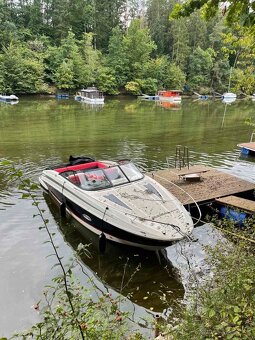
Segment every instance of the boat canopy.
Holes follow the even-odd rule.
[[[99,91],[96,87],[89,87],[85,89],[82,89],[80,92],[80,94],[81,96],[93,99],[98,98],[103,98],[103,92]]]
[[[62,176],[66,178],[71,182],[81,188],[88,191],[92,191],[104,189],[123,184],[136,181],[143,178],[143,175],[132,162],[128,161],[122,161],[112,166],[107,165],[102,162],[93,162],[85,164],[81,164],[73,166],[69,166],[64,168],[55,169],[55,171],[59,172]]]

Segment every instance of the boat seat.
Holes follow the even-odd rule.
[[[68,179],[69,180],[73,183],[79,185],[81,184],[80,177],[79,179],[79,174],[73,174],[75,175],[70,175],[67,177]]]

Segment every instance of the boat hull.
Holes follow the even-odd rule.
[[[80,99],[78,100],[85,102],[85,103],[96,104],[103,104],[104,102],[104,98],[92,98],[84,97],[80,97]]]
[[[105,235],[106,239],[117,243],[129,246],[141,248],[146,250],[153,251],[163,249],[174,243],[170,240],[157,240],[135,235],[117,227],[99,218],[92,214],[88,211],[65,197],[58,191],[51,187],[46,187],[41,183],[42,186],[46,193],[50,195],[50,196],[61,209],[61,214],[63,214],[63,207],[66,213],[71,216],[76,220],[84,227],[91,231],[93,233],[99,236],[103,233]]]

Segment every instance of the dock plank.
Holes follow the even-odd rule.
[[[229,206],[238,208],[241,210],[253,213],[255,212],[255,201],[250,200],[246,199],[231,195],[231,196],[224,197],[216,199],[216,202]]]
[[[198,165],[189,167],[189,169],[185,168],[180,170],[176,169],[167,169],[154,171],[146,174],[148,175],[156,180],[180,200],[184,204],[190,204],[194,203],[193,199],[198,203],[208,201],[213,201],[217,198],[225,196],[234,195],[243,192],[255,190],[255,184],[241,179],[233,175],[231,175],[213,168],[202,166],[196,166]],[[199,172],[199,170],[204,171],[201,174],[201,180],[196,182],[185,181],[179,177],[182,174],[186,171],[193,173]]]

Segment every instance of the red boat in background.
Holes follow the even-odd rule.
[[[181,95],[182,91],[178,90],[161,90],[163,91],[158,91],[159,102],[160,101],[178,102],[181,102]]]

